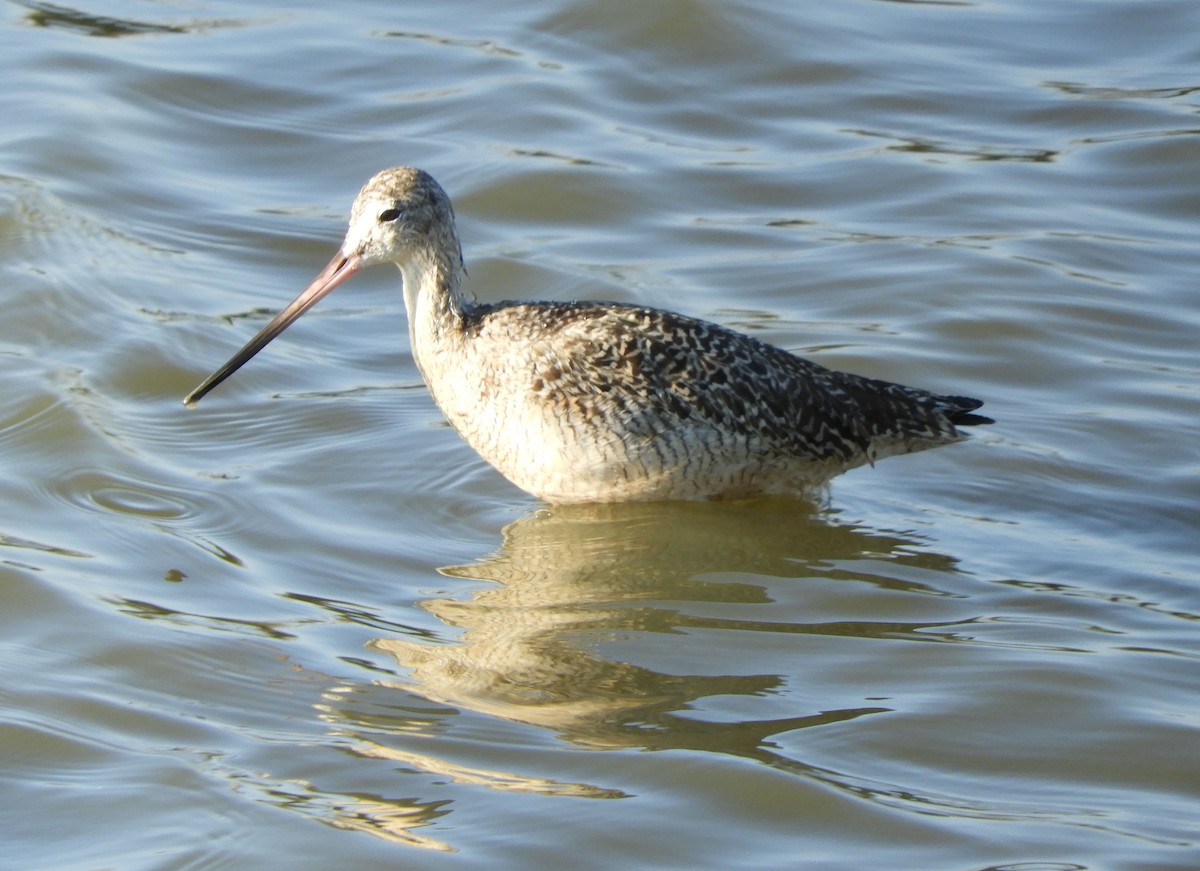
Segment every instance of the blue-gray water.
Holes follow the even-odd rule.
[[[924,871],[1200,868],[1200,220],[1200,7],[1194,1],[719,3],[715,2],[344,3],[309,9],[239,0],[65,4],[25,0],[0,5],[0,362],[0,867],[17,869],[470,868],[918,869]],[[498,478],[440,420],[411,361],[396,271],[383,268],[340,289],[193,412],[179,400],[307,282],[336,248],[353,193],[377,169],[406,162],[433,172],[455,201],[473,290],[481,298],[604,298],[662,306],[726,323],[835,367],[984,399],[998,422],[961,446],[886,461],[838,479],[825,501],[550,510]]]

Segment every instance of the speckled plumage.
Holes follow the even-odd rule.
[[[458,432],[488,461],[520,488],[557,503],[729,497],[807,491],[846,470],[894,454],[912,452],[961,440],[957,426],[991,422],[971,413],[981,402],[833,371],[741,333],[669,311],[612,303],[476,303],[461,291],[462,258],[449,199],[428,173],[404,166],[379,173],[358,193],[343,249],[310,288],[186,400],[190,405],[231,373],[324,294],[362,266],[393,261],[402,271],[413,355],[435,401]]]

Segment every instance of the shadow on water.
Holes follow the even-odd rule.
[[[685,635],[698,630],[918,640],[920,631],[970,622],[789,621],[786,606],[767,620],[725,616],[725,612],[772,603],[767,583],[778,578],[852,580],[886,590],[932,596],[954,595],[911,576],[933,579],[955,573],[956,560],[924,549],[918,539],[842,524],[804,503],[782,500],[739,505],[707,504],[596,506],[548,509],[508,525],[498,551],[472,564],[442,568],[451,577],[489,582],[456,597],[425,600],[419,604],[453,631],[454,641],[439,643],[394,636],[374,639],[372,648],[393,658],[407,676],[330,694],[322,712],[341,738],[350,739],[355,755],[393,761],[412,771],[509,792],[616,799],[629,795],[617,787],[551,780],[450,761],[444,740],[435,745],[422,739],[445,735],[447,714],[481,714],[492,730],[530,726],[549,731],[576,748],[709,751],[749,759],[869,798],[889,790],[786,757],[768,739],[782,733],[841,722],[890,710],[875,705],[804,710],[782,718],[701,719],[695,708],[710,697],[777,698],[785,676],[771,673],[674,674],[604,655],[647,633]],[[378,815],[358,804],[353,820],[334,823],[415,844],[412,828],[433,820],[401,813],[402,831],[395,831],[396,809],[380,803]],[[376,693],[400,690],[410,701],[384,703]],[[717,653],[720,667],[736,666]]]
[[[16,4],[28,10],[25,14],[26,21],[34,27],[58,29],[93,37],[111,38],[142,35],[183,34],[198,30],[209,29],[198,25],[184,26],[93,14],[74,7],[36,0],[15,0]]]

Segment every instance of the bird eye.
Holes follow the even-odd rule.
[[[394,209],[388,209],[380,213],[377,220],[382,223],[395,221],[400,216],[400,210],[392,208]]]

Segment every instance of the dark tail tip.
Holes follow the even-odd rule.
[[[970,413],[984,405],[983,401],[968,397],[958,396],[945,396],[940,398],[945,404],[945,412],[950,422],[957,426],[970,426],[991,424],[995,423],[994,419],[986,416]]]

